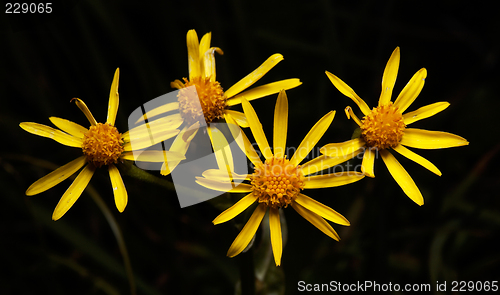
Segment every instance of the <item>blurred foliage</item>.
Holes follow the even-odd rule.
[[[495,166],[499,161],[500,142],[496,136],[499,84],[500,18],[494,4],[460,5],[453,1],[440,1],[427,5],[404,1],[148,1],[77,1],[53,3],[54,15],[1,15],[0,122],[5,137],[0,152],[0,263],[6,274],[0,277],[0,294],[131,294],[120,249],[112,229],[91,195],[98,192],[120,226],[135,276],[138,294],[163,294],[181,290],[183,294],[232,294],[249,282],[239,278],[254,263],[259,278],[254,290],[264,293],[289,294],[297,293],[297,282],[320,283],[374,280],[380,283],[431,283],[456,280],[500,280],[500,198],[500,176]],[[233,222],[216,226],[210,223],[221,211],[212,205],[240,197],[224,195],[208,202],[181,209],[174,192],[161,183],[151,183],[126,175],[124,179],[130,202],[122,215],[115,208],[107,171],[100,169],[73,208],[58,222],[51,221],[52,210],[70,183],[69,179],[39,196],[25,197],[26,188],[43,175],[75,158],[78,152],[47,139],[29,134],[17,126],[27,120],[49,125],[48,116],[59,116],[85,125],[86,119],[70,101],[74,96],[84,100],[98,120],[104,120],[113,71],[120,66],[120,106],[116,124],[119,130],[127,130],[127,116],[142,104],[171,90],[170,81],[188,76],[185,35],[193,27],[200,35],[212,31],[212,44],[224,49],[224,56],[217,56],[217,76],[225,90],[254,69],[273,53],[281,53],[286,58],[257,84],[289,78],[301,78],[303,85],[287,92],[290,106],[288,146],[297,146],[313,124],[331,109],[337,110],[336,119],[319,144],[349,140],[356,125],[345,117],[342,110],[353,102],[335,89],[324,73],[325,69],[340,77],[372,106],[377,102],[384,65],[396,46],[401,46],[401,63],[394,93],[398,93],[416,71],[423,67],[429,71],[425,87],[409,111],[437,101],[449,101],[452,106],[436,116],[414,124],[417,128],[446,131],[465,137],[471,144],[463,148],[417,151],[437,165],[443,173],[440,178],[412,162],[396,155],[423,193],[426,205],[419,207],[406,197],[378,160],[375,169],[376,177],[342,187],[307,191],[308,195],[344,214],[351,221],[351,227],[334,226],[343,240],[335,243],[290,209],[284,209],[288,230],[281,268],[263,264],[269,256],[265,231],[259,231],[251,250],[233,259],[224,255],[250,212]],[[269,137],[271,133],[275,96],[252,102]]]

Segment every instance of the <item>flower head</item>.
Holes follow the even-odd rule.
[[[348,220],[339,213],[307,196],[302,193],[304,189],[340,186],[360,180],[365,176],[361,173],[355,172],[347,172],[319,175],[310,175],[336,165],[347,160],[343,159],[321,156],[301,165],[299,165],[321,138],[332,122],[335,112],[331,111],[317,122],[311,129],[290,159],[285,155],[288,114],[288,106],[286,94],[283,90],[278,97],[275,110],[273,144],[272,152],[259,120],[252,106],[246,99],[242,98],[242,105],[252,133],[266,160],[262,161],[246,136],[242,133],[243,141],[243,149],[248,157],[255,167],[254,173],[246,176],[234,173],[231,166],[229,170],[233,179],[245,180],[250,183],[232,184],[233,189],[229,192],[244,192],[248,194],[213,220],[213,224],[217,224],[225,222],[235,217],[254,203],[258,203],[254,212],[242,230],[229,248],[227,255],[232,258],[242,252],[247,246],[255,234],[265,214],[269,209],[269,220],[271,236],[271,242],[276,265],[281,265],[282,245],[280,215],[280,211],[290,206],[303,217],[327,235],[338,241],[340,237],[325,219],[343,225],[349,225]],[[215,169],[205,171],[202,177],[197,177],[197,182],[201,185],[214,190],[224,191],[228,188],[226,168],[219,164],[219,170]]]
[[[181,116],[188,125],[204,120],[208,123],[214,122],[219,119],[223,118],[226,107],[226,98],[219,82],[215,81],[215,82],[210,81],[210,78],[200,77],[195,77],[190,81],[184,78],[185,83],[183,88],[180,89],[178,94],[179,108]],[[190,87],[188,86],[195,86],[195,88]]]
[[[96,169],[104,165],[108,167],[117,209],[123,213],[128,201],[128,196],[119,171],[115,165],[121,160],[137,160],[151,162],[164,162],[166,157],[173,160],[183,160],[183,156],[177,153],[162,151],[144,151],[139,154],[132,152],[138,149],[144,149],[178,134],[180,130],[172,128],[157,135],[152,143],[147,127],[139,126],[122,134],[114,125],[119,103],[118,85],[119,81],[119,68],[115,73],[111,88],[106,123],[98,123],[84,102],[76,97],[72,99],[85,115],[91,124],[89,129],[71,121],[51,116],[50,120],[58,129],[32,122],[26,122],[20,123],[20,127],[33,134],[50,138],[66,146],[81,148],[83,154],[76,159],[46,175],[31,185],[26,191],[26,195],[36,195],[53,187],[77,172],[80,168],[84,167],[59,201],[53,213],[52,220],[58,220],[71,208],[88,184]],[[168,126],[159,120],[150,124]],[[132,140],[135,144],[132,149]]]
[[[285,208],[295,200],[300,192],[304,187],[305,178],[299,166],[293,166],[287,158],[274,158],[274,157],[259,164],[255,167],[255,171],[250,177],[254,195],[258,197],[258,202],[263,203],[272,208]]]
[[[88,162],[92,163],[95,167],[100,167],[103,165],[116,164],[124,150],[123,144],[124,142],[116,127],[108,124],[98,123],[94,126],[91,126],[87,132],[84,135],[82,142],[82,150]]]
[[[261,78],[284,58],[281,54],[274,54],[255,70],[225,91],[216,78],[215,53],[224,54],[220,48],[210,46],[211,40],[211,33],[205,34],[199,42],[195,29],[187,32],[187,41],[189,77],[171,82],[171,87],[179,89],[177,107],[181,115],[179,119],[183,125],[183,130],[175,140],[170,150],[181,153],[185,153],[200,126],[207,124],[207,130],[213,143],[212,133],[216,128],[210,124],[218,120],[230,118],[243,127],[248,127],[248,123],[243,113],[228,109],[233,106],[241,103],[241,98],[245,97],[248,101],[277,93],[282,89],[287,90],[301,85],[300,79],[287,79],[246,90]],[[173,105],[164,105],[150,111],[144,116],[149,117],[171,111]],[[164,175],[170,173],[179,162],[169,162],[168,167],[164,165],[161,172]],[[191,130],[190,137],[182,136],[187,130]]]
[[[397,146],[403,137],[406,126],[403,119],[402,115],[397,108],[393,106],[392,101],[387,104],[374,108],[372,112],[364,117],[360,126],[361,132],[361,136],[366,143],[367,147],[381,149],[392,148]]]
[[[438,175],[442,174],[434,164],[404,146],[425,149],[438,149],[468,145],[468,141],[459,136],[445,132],[424,130],[406,127],[416,121],[430,117],[444,110],[449,106],[449,102],[439,102],[422,107],[412,112],[404,113],[420,93],[424,85],[427,72],[424,67],[417,72],[399,94],[395,101],[391,102],[392,91],[396,80],[400,58],[400,50],[398,46],[392,54],[385,68],[382,81],[382,90],[378,105],[371,110],[365,102],[346,84],[333,74],[326,72],[329,79],[340,92],[350,98],[357,104],[364,116],[360,121],[349,106],[345,109],[347,117],[353,119],[361,129],[360,137],[342,143],[328,144],[321,149],[322,153],[329,156],[344,156],[354,149],[365,148],[362,164],[362,170],[368,177],[374,177],[374,160],[378,151],[392,176],[404,191],[406,195],[419,205],[423,204],[423,198],[418,188],[407,172],[389,151],[391,149],[416,162]]]

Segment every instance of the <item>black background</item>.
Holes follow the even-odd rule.
[[[120,106],[116,123],[119,130],[126,130],[128,114],[144,103],[171,90],[170,81],[188,76],[185,37],[188,29],[196,29],[199,37],[211,30],[213,45],[224,50],[224,56],[217,56],[217,79],[226,90],[276,52],[286,58],[265,76],[257,85],[289,78],[300,78],[304,85],[287,92],[289,101],[289,121],[288,146],[297,146],[314,123],[330,110],[338,111],[332,125],[318,145],[349,140],[356,125],[344,115],[344,108],[349,105],[359,112],[352,101],[338,92],[323,73],[327,69],[349,84],[370,106],[375,106],[379,98],[382,73],[389,56],[396,46],[401,47],[401,62],[393,99],[417,70],[425,66],[429,74],[422,92],[409,111],[434,102],[448,101],[452,106],[433,117],[414,124],[416,128],[446,131],[463,136],[470,142],[470,146],[440,150],[417,150],[444,172],[441,178],[396,154],[424,195],[425,206],[419,207],[406,197],[379,159],[375,165],[376,178],[337,188],[310,190],[305,193],[340,212],[350,220],[351,227],[334,226],[342,238],[339,243],[331,240],[290,209],[286,209],[288,237],[280,269],[271,266],[267,282],[256,287],[263,292],[276,289],[289,294],[297,293],[297,282],[328,283],[333,280],[344,283],[369,280],[381,283],[430,283],[434,290],[436,281],[448,283],[448,294],[453,280],[474,281],[499,280],[500,255],[498,251],[500,225],[498,155],[500,145],[498,140],[500,20],[497,8],[472,2],[441,1],[282,1],[77,1],[53,2],[53,15],[8,15],[1,11],[0,121],[3,140],[0,152],[0,265],[8,275],[0,277],[0,294],[127,294],[129,289],[116,240],[105,218],[86,191],[62,220],[51,222],[52,211],[69,184],[69,180],[37,196],[27,198],[24,193],[29,185],[53,169],[77,157],[78,151],[23,131],[18,123],[28,121],[50,125],[49,116],[58,116],[85,125],[87,120],[69,99],[77,96],[85,101],[98,121],[105,121],[109,89],[115,68],[120,67]],[[103,168],[92,179],[90,189],[98,192],[116,217],[123,232],[138,285],[138,294],[163,294],[181,290],[180,294],[232,294],[239,279],[241,257],[228,258],[224,255],[237,233],[231,223],[215,226],[210,222],[221,212],[207,202],[180,210],[175,193],[125,175],[124,179],[129,195],[129,205],[122,215],[115,209],[108,175]],[[275,95],[252,101],[267,134],[271,139]]]

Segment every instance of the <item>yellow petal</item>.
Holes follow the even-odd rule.
[[[403,115],[404,122],[407,126],[408,125],[417,121],[423,119],[430,117],[442,111],[447,108],[450,104],[447,102],[436,102],[438,103],[431,104],[420,108],[415,111],[410,112]]]
[[[210,49],[211,37],[211,32],[207,32],[201,39],[199,45],[199,49],[200,67],[200,71],[202,74],[202,75],[206,74],[204,65],[205,53]],[[207,77],[209,77],[209,75],[204,76]]]
[[[301,170],[304,175],[305,176],[333,167],[346,161],[354,157],[360,153],[364,151],[361,147],[360,149],[356,150],[349,155],[345,155],[341,157],[330,157],[326,155],[322,155],[315,158],[302,165],[301,166]]]
[[[341,225],[349,226],[350,222],[342,215],[331,208],[303,194],[299,194],[295,201],[295,202],[304,207],[310,211],[328,220]]]
[[[262,64],[256,69],[231,87],[225,92],[226,98],[230,98],[241,92],[251,86],[261,78],[278,63],[283,60],[283,56],[280,54],[275,54],[270,57]]]
[[[407,128],[400,143],[400,144],[411,147],[425,149],[436,149],[454,147],[463,146],[468,144],[467,140],[457,135],[449,133],[437,131],[433,131],[411,128]]]
[[[229,128],[234,139],[239,137],[237,136],[241,136],[242,140],[236,140],[236,142],[242,151],[244,151],[248,158],[252,162],[255,167],[257,164],[262,163],[259,156],[256,152],[253,146],[247,137],[244,133],[238,126],[234,120],[231,116],[226,115],[225,118]],[[243,146],[240,144],[243,143]]]
[[[273,151],[276,158],[283,158],[285,153],[286,145],[287,132],[288,116],[288,102],[286,92],[283,90],[279,93],[275,108],[274,119],[273,142]]]
[[[241,103],[241,97],[245,97],[249,101],[260,98],[268,96],[279,92],[282,90],[288,90],[296,87],[302,84],[299,79],[294,78],[288,79],[275,82],[267,84],[247,90],[228,99],[227,101],[227,105],[230,106],[236,105]]]
[[[174,114],[172,115],[166,116],[152,121],[146,122],[143,124],[137,126],[122,134],[122,138],[125,142],[129,142],[134,139],[138,138],[147,137],[153,137],[153,135],[157,133],[161,133],[167,130],[174,130],[180,126],[184,122],[180,114]]]
[[[180,154],[185,155],[190,144],[193,139],[197,133],[199,129],[199,121],[190,126],[185,126],[174,140],[169,150],[173,152],[176,152]],[[164,163],[160,171],[161,175],[165,176],[171,173],[180,162],[181,161],[169,161]]]
[[[344,111],[348,119],[350,119],[352,118],[358,126],[362,126],[362,122],[354,113],[351,107],[349,106],[347,106]]]
[[[44,125],[36,123],[30,122],[23,122],[19,124],[21,128],[30,133],[44,137],[50,138],[64,145],[72,147],[77,147],[81,148],[83,143],[82,138],[75,137],[69,134],[63,132],[57,129]]]
[[[114,164],[112,164],[108,166],[108,168],[109,174],[112,185],[116,207],[120,213],[124,211],[128,201],[128,195],[121,176],[119,172],[119,171]]]
[[[365,142],[360,138],[356,138],[351,140],[339,143],[331,143],[324,146],[320,149],[320,152],[325,155],[332,157],[344,157],[351,154],[355,151],[365,146]]]
[[[387,64],[383,74],[382,83],[382,90],[381,95],[379,101],[379,106],[388,104],[390,100],[397,76],[400,60],[400,50],[398,46],[393,52]]]
[[[88,132],[88,129],[78,124],[68,120],[56,117],[49,117],[50,121],[57,127],[61,129],[63,131],[69,134],[78,138],[83,138],[85,133]]]
[[[122,138],[126,144],[132,140],[140,139],[146,137],[150,138],[154,138],[156,134],[160,134],[168,131],[172,131],[178,128],[184,122],[180,114],[175,114],[164,117],[155,120],[144,124],[139,125],[122,134]]]
[[[272,151],[271,150],[259,119],[254,109],[248,101],[243,97],[242,102],[243,109],[249,123],[254,138],[258,145],[260,150],[263,154],[266,159],[269,159],[273,157]]]
[[[177,79],[175,80],[169,84],[173,88],[181,89],[185,87],[184,83]],[[174,101],[173,103],[175,103]]]
[[[236,174],[238,173],[232,172],[230,176],[229,176],[227,171],[226,170],[214,169],[208,169],[203,172],[202,175],[205,178],[214,180],[220,182],[229,182],[233,179],[238,180],[250,180],[250,175]]]
[[[366,176],[374,178],[375,177],[374,172],[374,163],[377,151],[375,149],[367,148],[366,147],[363,157],[361,170]]]
[[[227,254],[228,257],[233,257],[237,255],[243,251],[252,239],[256,232],[265,214],[267,207],[265,204],[260,204],[255,210],[246,224],[233,242],[228,251]]]
[[[206,179],[201,177],[196,177],[196,182],[200,185],[213,190],[225,192],[240,193],[247,193],[252,191],[252,185],[244,183],[241,183],[237,185],[234,183],[222,182],[210,179]]]
[[[355,93],[351,87],[350,87],[344,82],[336,76],[327,71],[326,70],[326,74],[332,83],[341,93],[350,98],[356,103],[364,115],[368,115],[371,111],[367,104]]]
[[[326,131],[329,127],[333,120],[335,115],[335,111],[330,111],[317,122],[311,129],[300,144],[290,160],[290,165],[297,166],[303,160],[316,145]]]
[[[83,191],[87,186],[95,171],[95,166],[91,165],[86,165],[63,195],[59,201],[53,213],[52,218],[53,220],[57,220],[61,218],[73,205],[81,195]]]
[[[212,126],[208,126],[207,131],[209,135],[219,169],[227,171],[230,175],[234,169],[234,165],[233,158],[229,144],[226,139],[222,132],[216,128]]]
[[[216,70],[215,55],[214,57],[215,52],[219,53],[219,54],[223,55],[223,51],[219,48],[217,47],[213,47],[211,48],[205,52],[204,57],[204,66],[203,64],[204,69],[205,77],[210,77],[210,82],[215,82],[216,80]]]
[[[212,221],[214,225],[218,224],[223,223],[232,219],[248,208],[250,206],[256,201],[258,197],[253,195],[253,193],[251,193],[242,198],[232,206],[223,212]]]
[[[167,103],[148,111],[134,123],[137,123],[144,122],[150,120],[154,117],[171,111],[178,110],[179,108],[179,103],[180,102],[176,101],[175,102]],[[174,115],[178,115],[180,114],[176,114]]]
[[[189,30],[186,37],[188,53],[189,80],[191,81],[195,77],[200,77],[202,74],[200,67],[199,44],[198,37],[195,30]]]
[[[399,111],[402,113],[409,107],[420,93],[424,85],[426,76],[427,76],[427,72],[425,68],[422,68],[416,73],[414,75],[408,83],[402,90],[394,103],[394,106],[399,108]]]
[[[390,152],[386,150],[379,150],[383,160],[389,171],[398,184],[403,190],[407,196],[420,206],[424,204],[423,196],[414,182],[408,173]]]
[[[270,208],[269,215],[269,222],[270,230],[271,244],[273,252],[275,262],[276,266],[279,266],[281,262],[282,252],[282,237],[280,217],[279,213],[279,209],[275,208]]]
[[[296,202],[292,202],[291,205],[293,209],[297,212],[305,219],[315,226],[317,228],[330,237],[335,240],[340,241],[340,238],[336,231],[320,216],[317,214],[305,208],[301,205]]]
[[[363,173],[352,171],[347,171],[345,172],[340,172],[321,175],[310,176],[305,179],[304,184],[305,184],[304,188],[308,189],[317,188],[336,187],[352,183],[362,179],[365,175]]]
[[[186,126],[180,131],[179,136],[177,136],[171,146],[170,151],[177,152],[181,154],[185,154],[189,146],[189,144],[197,133],[199,129],[199,122],[197,122],[190,126]]]
[[[62,166],[43,177],[38,180],[29,187],[26,192],[26,195],[30,196],[38,194],[47,190],[53,187],[66,179],[78,171],[86,162],[85,156],[82,156]]]
[[[106,122],[114,127],[119,104],[119,95],[118,91],[119,81],[119,68],[117,68],[115,72],[110,92],[108,109],[107,120]]]
[[[429,170],[434,173],[440,176],[442,175],[440,171],[436,166],[426,159],[410,150],[406,148],[400,144],[394,148],[393,149],[397,152],[411,160],[421,165]]]
[[[210,47],[211,41],[211,32],[209,32],[205,34],[200,41],[199,48],[199,53],[201,57]]]
[[[166,140],[171,138],[175,136],[179,133],[179,130],[177,129],[170,130],[170,129],[163,130],[159,128],[151,128],[146,129],[147,130],[151,130],[151,133],[144,132],[142,133],[138,132],[131,135],[130,134],[126,137],[127,141],[124,140],[125,144],[123,145],[124,151],[129,151],[143,149],[150,147],[158,143]]]
[[[236,122],[238,125],[244,128],[250,127],[247,119],[244,113],[232,110],[225,110],[225,114],[226,116],[228,115],[232,117]]]
[[[77,106],[84,114],[89,121],[92,126],[98,125],[97,124],[97,122],[93,116],[89,109],[86,105],[81,99],[77,98],[74,98],[70,100],[73,101],[75,101],[75,103]]]
[[[180,161],[185,159],[185,156],[179,153],[170,151],[154,150],[147,150],[143,151],[137,151],[133,152],[131,151],[122,153],[120,157],[121,159],[126,160],[144,162],[156,162],[156,163],[168,161]]]

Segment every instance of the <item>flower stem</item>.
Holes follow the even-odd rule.
[[[135,166],[132,161],[124,161],[120,166],[124,172],[128,175],[140,180],[159,185],[171,191],[175,191],[175,187],[173,183],[167,180],[162,177],[155,176]]]
[[[117,241],[121,254],[122,255],[126,273],[129,281],[130,293],[134,295],[136,294],[136,286],[130,260],[122,232],[115,218],[108,207],[98,193],[91,187],[87,187],[87,191],[95,202],[105,217],[110,226]]]

